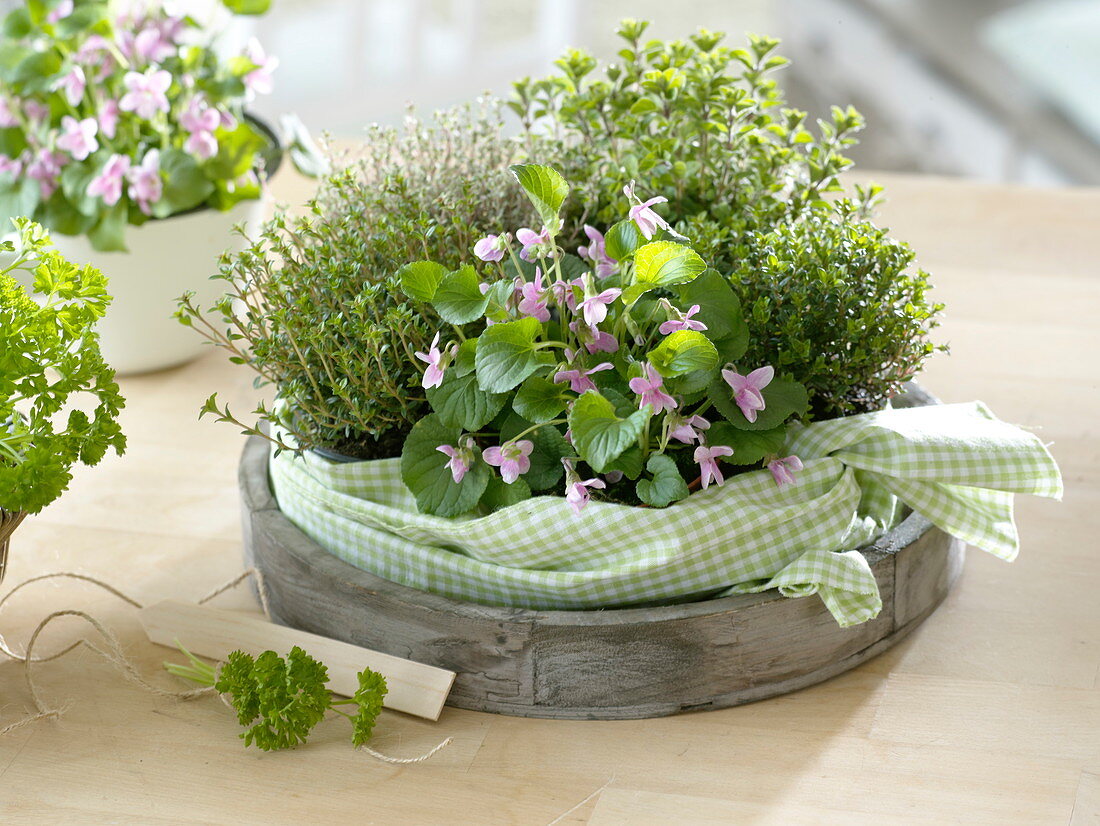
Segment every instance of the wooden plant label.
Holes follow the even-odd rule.
[[[284,656],[295,644],[328,667],[329,687],[338,694],[350,697],[358,688],[357,673],[368,667],[386,677],[388,688],[384,707],[432,720],[438,719],[455,677],[454,672],[408,660],[272,623],[260,617],[172,600],[166,600],[140,610],[139,616],[148,638],[154,643],[175,648],[180,643],[194,654],[221,661],[232,651],[241,650],[254,656],[270,649]]]

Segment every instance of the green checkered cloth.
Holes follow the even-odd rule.
[[[908,505],[945,530],[1004,559],[1014,559],[1019,546],[1011,506],[1015,492],[1060,498],[1063,486],[1056,463],[1036,436],[996,419],[982,403],[896,409],[793,427],[787,448],[805,463],[796,484],[778,488],[767,470],[745,472],[662,510],[593,501],[577,516],[560,496],[538,496],[485,516],[451,519],[422,514],[400,479],[399,459],[336,463],[312,454],[281,453],[270,462],[271,481],[282,512],[316,542],[344,561],[386,579],[453,598],[489,604],[538,609],[593,609],[664,603],[776,588],[790,598],[818,594],[840,625],[853,625],[877,616],[882,602],[867,559],[857,550],[895,526]]]

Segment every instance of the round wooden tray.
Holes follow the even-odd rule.
[[[818,597],[787,599],[772,591],[661,607],[590,611],[540,611],[494,607],[449,599],[382,579],[347,564],[319,546],[282,515],[268,485],[268,443],[255,436],[246,445],[239,468],[246,561],[263,571],[274,620],[286,625],[458,672],[448,704],[463,708],[521,716],[574,719],[632,719],[725,707],[762,699],[808,686],[850,669],[897,643],[938,606],[962,570],[966,546],[915,513],[871,546],[862,550],[873,568],[884,604],[878,618],[851,628],[840,628]]]

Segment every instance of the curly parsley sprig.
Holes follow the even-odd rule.
[[[68,488],[73,463],[97,464],[110,448],[121,454],[127,444],[117,420],[124,403],[111,368],[103,361],[95,328],[110,302],[106,279],[96,267],[75,265],[51,247],[50,238],[42,227],[24,218],[12,219],[20,236],[17,245],[7,241],[0,243],[0,251],[13,257],[0,267],[0,509],[37,513]],[[27,292],[13,274],[20,270],[33,289]]]
[[[328,679],[327,667],[295,645],[285,659],[269,649],[255,658],[241,650],[231,652],[220,670],[200,660],[180,645],[191,665],[164,663],[170,673],[202,685],[210,686],[227,698],[237,713],[238,722],[245,729],[240,735],[246,746],[254,745],[265,751],[291,748],[305,742],[312,730],[330,710],[350,719],[353,727],[352,742],[357,747],[364,745],[370,738],[387,692],[386,679],[368,668],[358,674],[359,687],[352,697],[339,699],[326,687]],[[356,713],[350,714],[339,709],[338,705],[355,705]]]

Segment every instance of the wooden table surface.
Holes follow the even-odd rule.
[[[86,650],[37,668],[43,692],[53,702],[72,701],[62,720],[38,723],[0,739],[0,824],[591,823],[877,823],[1100,824],[1100,471],[1100,191],[1021,190],[932,179],[883,177],[890,198],[881,219],[914,244],[949,310],[939,338],[950,341],[953,355],[936,357],[921,380],[946,401],[984,400],[1006,420],[1041,429],[1066,473],[1066,501],[1017,500],[1022,552],[1013,565],[973,550],[959,584],[937,613],[900,646],[845,675],[791,695],[738,708],[656,720],[605,723],[526,720],[448,709],[435,725],[386,711],[372,745],[394,755],[416,755],[450,735],[455,742],[427,764],[392,768],[350,748],[343,720],[323,722],[309,746],[271,755],[243,750],[228,709],[212,698],[182,703],[146,695]],[[78,477],[65,498],[17,531],[6,588],[34,574],[72,568],[106,578],[142,601],[196,598],[241,570],[235,467],[242,440],[232,427],[196,420],[201,400],[215,389],[244,413],[252,399],[249,375],[212,354],[182,369],[123,380],[130,452]],[[138,664],[161,686],[176,685],[158,666],[169,652],[146,642],[132,608],[86,585],[43,583],[16,596],[0,618],[0,633],[19,646],[46,613],[67,607],[88,610],[117,631]],[[30,709],[21,666],[7,660],[0,663],[0,728]],[[87,628],[68,618],[51,626],[42,640],[50,648],[83,637]],[[221,607],[258,610],[244,590],[218,598]],[[283,180],[284,198],[298,197],[301,184]]]

